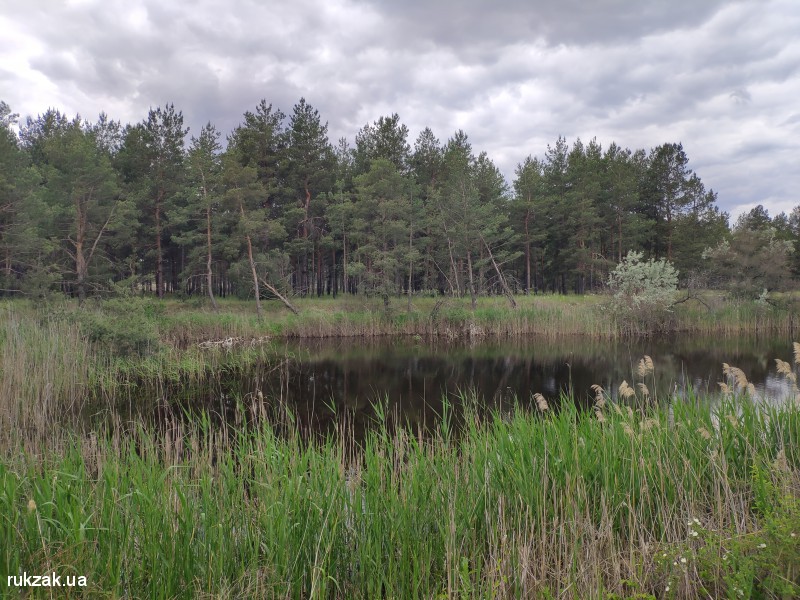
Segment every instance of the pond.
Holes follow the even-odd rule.
[[[507,410],[517,402],[530,406],[532,394],[541,393],[555,407],[562,393],[571,393],[579,404],[591,404],[591,385],[598,384],[615,397],[622,382],[646,384],[650,401],[664,401],[671,397],[714,396],[719,393],[723,362],[741,368],[760,396],[779,402],[790,396],[792,387],[776,372],[775,358],[793,362],[791,337],[704,337],[693,334],[659,338],[608,341],[581,337],[545,339],[535,337],[491,338],[471,342],[401,338],[345,338],[278,342],[273,348],[275,358],[238,371],[228,372],[200,386],[161,388],[157,400],[162,410],[180,413],[201,408],[227,421],[236,420],[243,405],[252,407],[261,396],[265,405],[288,407],[301,426],[318,431],[328,431],[346,414],[359,432],[376,416],[375,406],[380,404],[385,412],[414,427],[425,428],[437,422],[447,410],[456,417],[473,391],[481,409]],[[645,354],[653,358],[654,371],[643,378],[637,374],[637,365]]]

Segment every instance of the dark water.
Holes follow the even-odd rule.
[[[582,338],[549,340],[527,337],[482,340],[474,343],[398,339],[360,339],[310,340],[274,345],[274,358],[242,371],[229,373],[201,386],[164,392],[160,406],[201,407],[230,421],[238,406],[255,404],[261,393],[264,405],[288,406],[300,424],[315,430],[327,430],[346,414],[359,431],[375,418],[375,404],[380,403],[386,412],[411,425],[424,427],[436,423],[446,409],[457,415],[470,391],[480,400],[481,409],[504,409],[516,403],[529,404],[533,393],[539,392],[556,405],[560,394],[571,392],[578,402],[590,403],[592,384],[599,384],[615,397],[623,379],[630,384],[645,383],[653,400],[666,400],[669,396],[712,395],[719,393],[723,362],[741,368],[761,396],[780,401],[789,395],[789,387],[775,371],[775,358],[792,362],[792,340],[788,337],[705,337],[690,335],[656,339],[605,341]],[[637,363],[645,354],[653,358],[655,371],[643,379],[636,374]]]

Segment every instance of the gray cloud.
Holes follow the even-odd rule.
[[[458,47],[479,48],[484,45],[495,47],[499,41],[512,42],[543,40],[549,45],[600,43],[609,44],[638,38],[655,33],[693,26],[704,21],[725,3],[721,0],[708,0],[701,2],[682,0],[667,2],[660,0],[644,0],[633,3],[627,0],[600,0],[592,2],[581,0],[514,0],[489,4],[482,0],[448,0],[433,2],[426,0],[410,0],[400,3],[390,0],[368,1],[363,4],[368,7],[377,6],[395,33],[406,38],[431,40],[438,44]]]
[[[360,127],[382,115],[398,112],[414,136],[427,125],[444,141],[459,127],[468,132],[476,150],[487,150],[508,177],[527,154],[541,155],[558,135],[645,149],[667,141],[682,141],[696,171],[730,212],[759,203],[772,204],[771,214],[798,200],[796,99],[800,93],[800,10],[792,0],[746,1],[650,0],[634,3],[623,0],[582,1],[574,0],[507,1],[490,5],[467,1],[300,0],[290,5],[243,0],[228,2],[101,1],[77,0],[62,4],[35,0],[23,9],[0,2],[0,66],[0,97],[23,115],[40,113],[50,106],[91,118],[101,110],[127,123],[142,120],[150,107],[173,101],[195,133],[209,120],[226,135],[262,97],[288,113],[302,95],[329,121],[331,138],[353,137]]]

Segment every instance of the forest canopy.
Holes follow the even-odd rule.
[[[343,138],[333,143],[320,113],[302,98],[287,114],[263,100],[226,136],[211,123],[192,133],[173,104],[151,109],[141,122],[125,125],[102,114],[93,122],[52,109],[20,122],[6,102],[0,102],[0,295],[36,297],[58,292],[81,299],[125,293],[177,294],[258,298],[261,294],[309,296],[360,293],[384,298],[413,293],[471,296],[506,293],[583,293],[604,288],[616,266],[631,252],[673,263],[683,285],[717,286],[752,295],[792,287],[800,228],[800,210],[771,217],[761,205],[730,226],[714,191],[705,187],[680,143],[666,142],[647,150],[558,138],[539,154],[521,158],[510,186],[489,155],[473,147],[466,131],[455,131],[442,140],[428,127],[413,140],[398,114],[382,116],[355,132],[353,145]]]

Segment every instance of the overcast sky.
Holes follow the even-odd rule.
[[[411,131],[411,143],[426,125],[444,142],[457,128],[465,129],[476,151],[486,150],[511,182],[515,166],[529,154],[540,156],[562,134],[570,144],[577,138],[647,149],[665,142],[682,142],[695,172],[719,194],[719,205],[734,216],[760,203],[773,215],[800,204],[800,5],[796,0],[520,0],[490,3],[473,0],[295,0],[291,2],[139,0],[0,1],[0,97],[24,118],[54,108],[93,120],[101,110],[126,124],[143,120],[149,108],[173,102],[194,133],[209,120],[226,135],[263,98],[288,114],[302,96],[328,121],[332,143],[343,135],[352,142],[361,126],[396,111]]]

